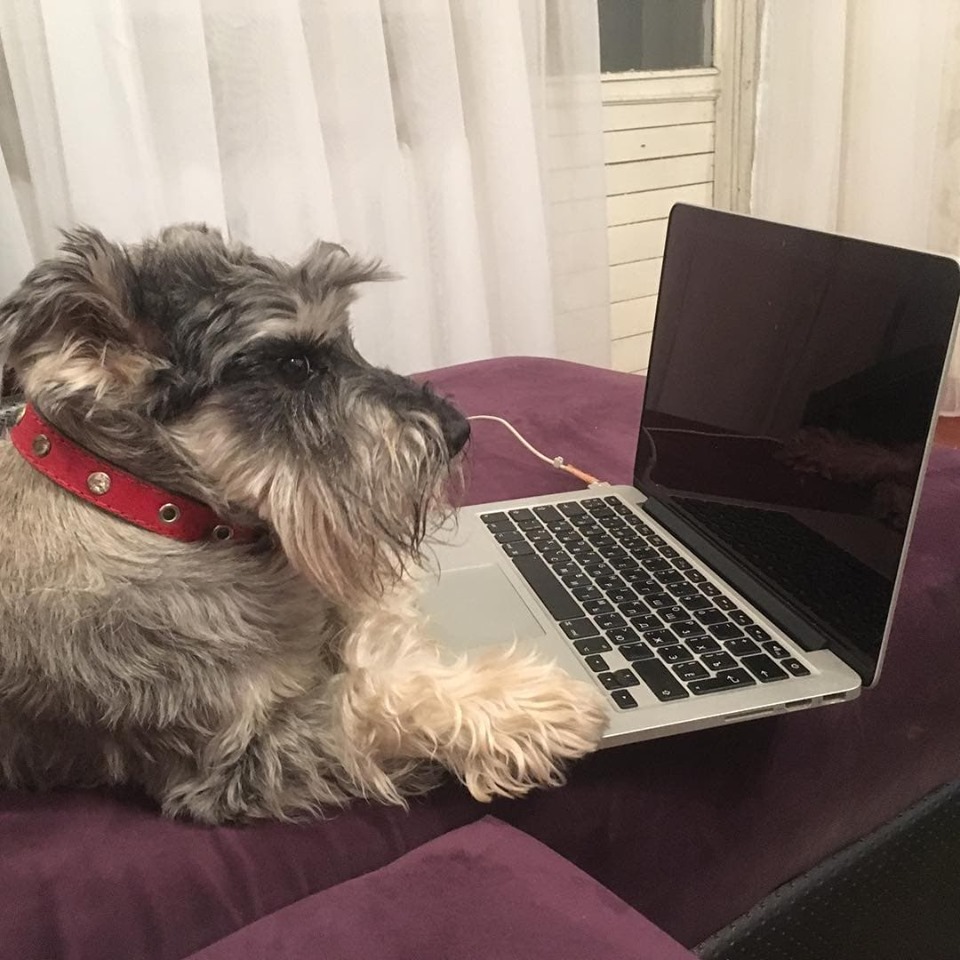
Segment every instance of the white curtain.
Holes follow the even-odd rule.
[[[264,252],[293,259],[317,238],[335,240],[358,252],[380,257],[404,279],[365,290],[355,312],[357,342],[370,358],[405,372],[494,355],[517,354],[557,355],[602,365],[610,362],[597,4],[575,0],[0,0],[0,297],[8,292],[33,262],[53,251],[58,228],[77,222],[92,224],[118,240],[133,241],[169,222],[206,220]]]
[[[953,0],[765,0],[752,199],[752,212],[775,219],[960,256],[960,2]],[[952,362],[943,412],[960,413],[960,351]]]

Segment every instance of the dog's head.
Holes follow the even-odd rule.
[[[470,432],[465,418],[428,388],[364,361],[352,342],[347,313],[358,283],[385,278],[376,264],[358,261],[337,245],[319,243],[295,266],[259,255],[203,226],[187,225],[167,228],[155,239],[127,248],[111,243],[95,230],[82,229],[67,234],[58,257],[38,265],[0,309],[0,357],[6,353],[28,400],[76,441],[155,483],[172,486],[228,512],[254,514],[271,527],[291,562],[333,598],[350,603],[376,596],[417,557],[451,469]]]

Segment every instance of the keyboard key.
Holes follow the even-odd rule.
[[[516,558],[535,554],[534,548],[529,544],[525,542],[511,543],[503,544],[502,548],[506,555],[511,558]]]
[[[687,640],[687,647],[697,655],[719,652],[721,649],[719,643],[711,637],[703,636],[691,638]]]
[[[790,656],[789,651],[776,641],[763,642],[763,649],[768,655],[777,660],[781,660]]]
[[[537,552],[541,554],[550,553],[554,551],[557,547],[556,543],[552,538],[547,540],[539,540],[531,544]]]
[[[715,605],[720,609],[724,611],[733,611],[737,610],[736,604],[729,598],[724,596],[718,596],[714,601]]]
[[[754,624],[745,628],[745,632],[754,639],[760,641],[766,641],[771,639],[771,635],[763,628],[758,625]]]
[[[637,594],[632,590],[626,587],[622,587],[606,591],[607,598],[613,603],[619,606],[637,601]]]
[[[525,539],[523,533],[515,529],[511,529],[511,530],[494,534],[494,536],[499,544],[510,543],[522,541]]]
[[[700,585],[700,591],[705,595],[711,597],[720,596],[722,591],[713,584],[708,582],[705,582]]]
[[[737,667],[737,661],[727,653],[723,652],[706,654],[701,657],[702,662],[710,669],[714,671],[718,671],[725,670]]]
[[[624,549],[617,544],[612,546],[598,546],[597,551],[607,562],[612,563],[617,560],[623,560],[628,559],[628,555]]]
[[[671,628],[676,635],[682,639],[702,636],[705,632],[701,625],[688,621],[681,621],[672,623]]]
[[[578,640],[574,642],[573,646],[580,654],[584,656],[608,652],[612,649],[609,643],[603,637],[591,637]]]
[[[642,639],[653,647],[658,648],[673,644],[677,644],[679,640],[674,634],[667,630],[661,629],[642,633]]]
[[[703,583],[707,580],[703,574],[696,570],[691,570],[687,572],[687,579],[694,583]]]
[[[667,542],[661,537],[657,535],[647,536],[647,542],[652,546],[658,547],[663,547],[667,545]]]
[[[545,522],[545,528],[556,534],[568,532],[572,532],[573,528],[571,524],[562,518],[558,520],[548,521]]]
[[[565,545],[570,556],[580,559],[584,562],[599,559],[598,555],[588,543],[583,542],[579,542]]]
[[[608,671],[609,667],[605,659],[599,654],[588,656],[584,659],[585,664],[593,671],[598,673]]]
[[[743,631],[734,624],[728,621],[728,622],[709,625],[708,629],[717,639],[724,640],[734,639],[743,636]]]
[[[689,684],[689,689],[696,695],[727,690],[754,685],[755,681],[745,670],[734,668],[719,673],[711,678],[695,681]]]
[[[559,625],[569,639],[575,640],[588,637],[598,636],[600,632],[590,619],[584,617],[571,620],[560,621]]]
[[[568,518],[583,515],[584,511],[581,505],[575,501],[569,501],[555,504],[559,513]]]
[[[755,677],[763,682],[770,682],[787,678],[788,674],[783,670],[767,655],[762,653],[757,655],[743,658],[741,662]]]
[[[653,580],[641,578],[636,579],[630,579],[630,584],[631,588],[643,597],[650,594],[662,593],[662,587]],[[626,576],[629,578],[629,571]]]
[[[631,625],[638,630],[642,631],[659,629],[663,627],[662,621],[655,614],[649,613],[639,616],[630,618]]]
[[[620,682],[615,674],[611,672],[597,674],[596,678],[604,687],[607,691],[617,690],[627,686]]]
[[[614,570],[622,572],[623,571],[634,569],[638,566],[638,561],[628,556],[627,557],[611,559],[610,563]]]
[[[569,620],[581,616],[581,609],[547,565],[537,556],[514,555],[513,562],[519,572],[553,617],[557,620]],[[514,546],[530,546],[529,545],[506,545],[505,549]]]
[[[746,626],[752,624],[753,622],[752,618],[742,610],[733,610],[728,615],[730,620],[741,626]]]
[[[602,630],[607,631],[626,626],[626,621],[623,617],[616,613],[599,614],[596,618],[596,623]]]
[[[620,651],[627,660],[633,662],[653,658],[655,655],[652,649],[646,644],[641,642],[629,644],[619,647]]]
[[[629,549],[633,557],[640,561],[653,558],[657,556],[657,552],[655,548],[647,546],[645,541],[641,541],[639,545],[635,545],[629,541],[624,543]]]
[[[561,563],[551,564],[554,573],[559,576],[563,577],[580,573],[580,568],[573,560],[568,557]],[[546,561],[546,556],[543,557]]]
[[[700,664],[695,662],[679,663],[672,668],[679,679],[687,682],[707,678],[709,675],[708,671]]]
[[[611,697],[620,709],[629,709],[637,707],[638,703],[631,693],[626,688],[611,692]]]
[[[685,596],[691,596],[700,594],[695,584],[681,582],[671,585],[671,593],[678,599]]]
[[[505,518],[504,520],[489,522],[486,525],[488,530],[491,534],[495,534],[514,531],[517,529],[513,523],[509,519]]]
[[[675,606],[675,600],[667,594],[663,593],[656,593],[644,597],[645,601],[650,608],[654,610]]]
[[[762,651],[753,641],[745,637],[741,637],[728,641],[724,645],[728,652],[737,657],[742,657],[758,654]]]
[[[654,577],[659,583],[668,585],[680,582],[685,582],[683,574],[679,571],[673,569],[655,573]]]
[[[671,568],[670,561],[658,556],[651,558],[641,560],[641,566],[649,572],[665,571]]]
[[[602,560],[597,559],[583,564],[583,568],[591,577],[606,576],[611,576],[616,574],[612,567]]]
[[[676,644],[663,647],[658,652],[659,656],[668,664],[674,664],[694,660],[694,655],[682,644]]]
[[[593,516],[598,519],[604,520],[617,516],[609,507],[604,506],[602,507],[595,508],[590,511]]]
[[[660,549],[661,556],[666,557],[672,559],[679,557],[679,553],[673,548],[668,546]]]
[[[658,616],[666,623],[672,623],[680,621],[684,621],[689,617],[688,613],[679,607],[673,606],[674,607],[662,608],[658,611]]]
[[[676,569],[683,571],[688,571],[692,569],[692,564],[684,558],[678,558],[673,561],[673,564]]]
[[[483,523],[488,525],[497,523],[508,520],[506,512],[495,512],[491,513],[480,514],[480,518]]]
[[[640,516],[633,514],[627,518],[629,523],[641,534],[645,536],[651,535],[653,532],[651,528],[644,521]]]
[[[531,510],[526,508],[519,508],[517,509],[509,510],[508,515],[515,521],[521,521],[534,520],[535,518]]]
[[[607,631],[606,635],[609,640],[616,645],[629,644],[638,641],[640,638],[633,628],[625,626],[617,627]]]
[[[590,579],[584,573],[579,572],[572,574],[568,574],[561,576],[562,582],[570,589],[582,587],[587,587],[591,585]]]
[[[778,665],[795,677],[809,676],[810,672],[797,658],[788,658],[781,661]]]
[[[533,517],[525,519],[521,519],[517,521],[518,528],[525,531],[538,531],[543,529],[542,525]]]
[[[614,672],[614,676],[623,687],[635,686],[639,685],[639,681],[633,670],[629,668],[624,668]]]
[[[626,589],[626,584],[619,576],[598,577],[595,582],[598,587],[605,591],[610,591],[618,589]]]
[[[546,542],[555,543],[554,539],[548,531],[542,528],[539,530],[532,530],[527,532],[526,536],[529,541],[534,543],[539,542]]]
[[[604,507],[603,499],[596,497],[582,500],[581,503],[583,507],[591,511],[598,507]]]
[[[714,608],[705,610],[698,610],[694,612],[695,619],[701,623],[707,625],[716,624],[726,622],[726,616],[720,611]]]
[[[711,600],[701,595],[692,595],[690,596],[683,596],[679,598],[682,605],[687,609],[691,611],[709,609],[714,606]]]
[[[589,586],[575,588],[571,591],[576,599],[583,601],[601,599],[603,594],[593,585]]]
[[[665,664],[655,658],[635,663],[633,668],[658,700],[665,702],[689,697],[687,690],[677,679]]]
[[[641,616],[647,613],[649,609],[646,604],[639,600],[635,599],[619,603],[618,607],[621,614],[629,618]]]
[[[562,516],[554,505],[542,505],[533,508],[533,512],[540,520],[545,522],[562,520]]]
[[[605,599],[595,599],[583,602],[583,608],[586,613],[592,616],[599,614],[610,613],[614,613],[614,606]]]
[[[562,531],[555,536],[558,542],[567,546],[584,542],[584,538],[577,530],[572,530],[568,531]]]

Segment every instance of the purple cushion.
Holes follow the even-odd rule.
[[[730,921],[779,884],[892,817],[934,787],[960,776],[960,523],[960,452],[936,450],[921,507],[887,665],[880,685],[853,703],[599,753],[575,768],[569,787],[496,806],[497,814],[572,860],[680,941],[690,946]],[[0,796],[0,958],[20,959],[136,957],[175,960],[299,899],[383,866],[425,842],[482,816],[488,811],[452,786],[416,803],[411,813],[361,806],[314,824],[213,829],[163,821],[150,808],[123,796],[65,793],[38,798],[9,792]],[[612,482],[629,482],[641,402],[642,379],[552,360],[504,359],[464,365],[429,375],[437,389],[453,394],[467,412],[506,415],[538,446]],[[529,456],[501,426],[477,423],[470,456],[468,502],[579,488],[576,481]]]
[[[381,869],[309,897],[264,918],[194,955],[190,960],[314,960],[320,955],[341,960],[444,960],[500,960],[511,956],[531,960],[694,960],[688,952],[595,881],[538,842],[491,817],[427,843]]]

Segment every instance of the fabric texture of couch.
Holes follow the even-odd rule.
[[[891,819],[935,788],[960,777],[960,544],[956,514],[960,499],[960,452],[936,449],[931,462],[881,684],[854,702],[600,752],[574,767],[567,787],[485,807],[451,783],[413,804],[409,812],[360,804],[318,822],[211,828],[160,819],[149,804],[131,794],[63,792],[39,797],[8,791],[0,796],[0,959],[21,960],[140,958],[179,960],[207,947],[202,956],[225,957],[218,942],[264,943],[283,935],[281,917],[298,917],[320,936],[336,929],[335,918],[318,915],[337,908],[340,886],[377,900],[378,892],[401,889],[404,869],[419,875],[438,837],[454,861],[466,827],[490,814],[553,850],[689,948],[719,930],[780,885]],[[499,359],[436,371],[427,378],[468,412],[506,416],[538,446],[614,483],[630,482],[643,382],[637,377],[552,360]],[[466,501],[472,503],[573,489],[577,481],[531,458],[503,428],[479,422],[471,445]],[[376,917],[405,944],[413,928],[392,918]],[[598,910],[619,908],[591,889]],[[508,828],[486,820],[495,833]]]

